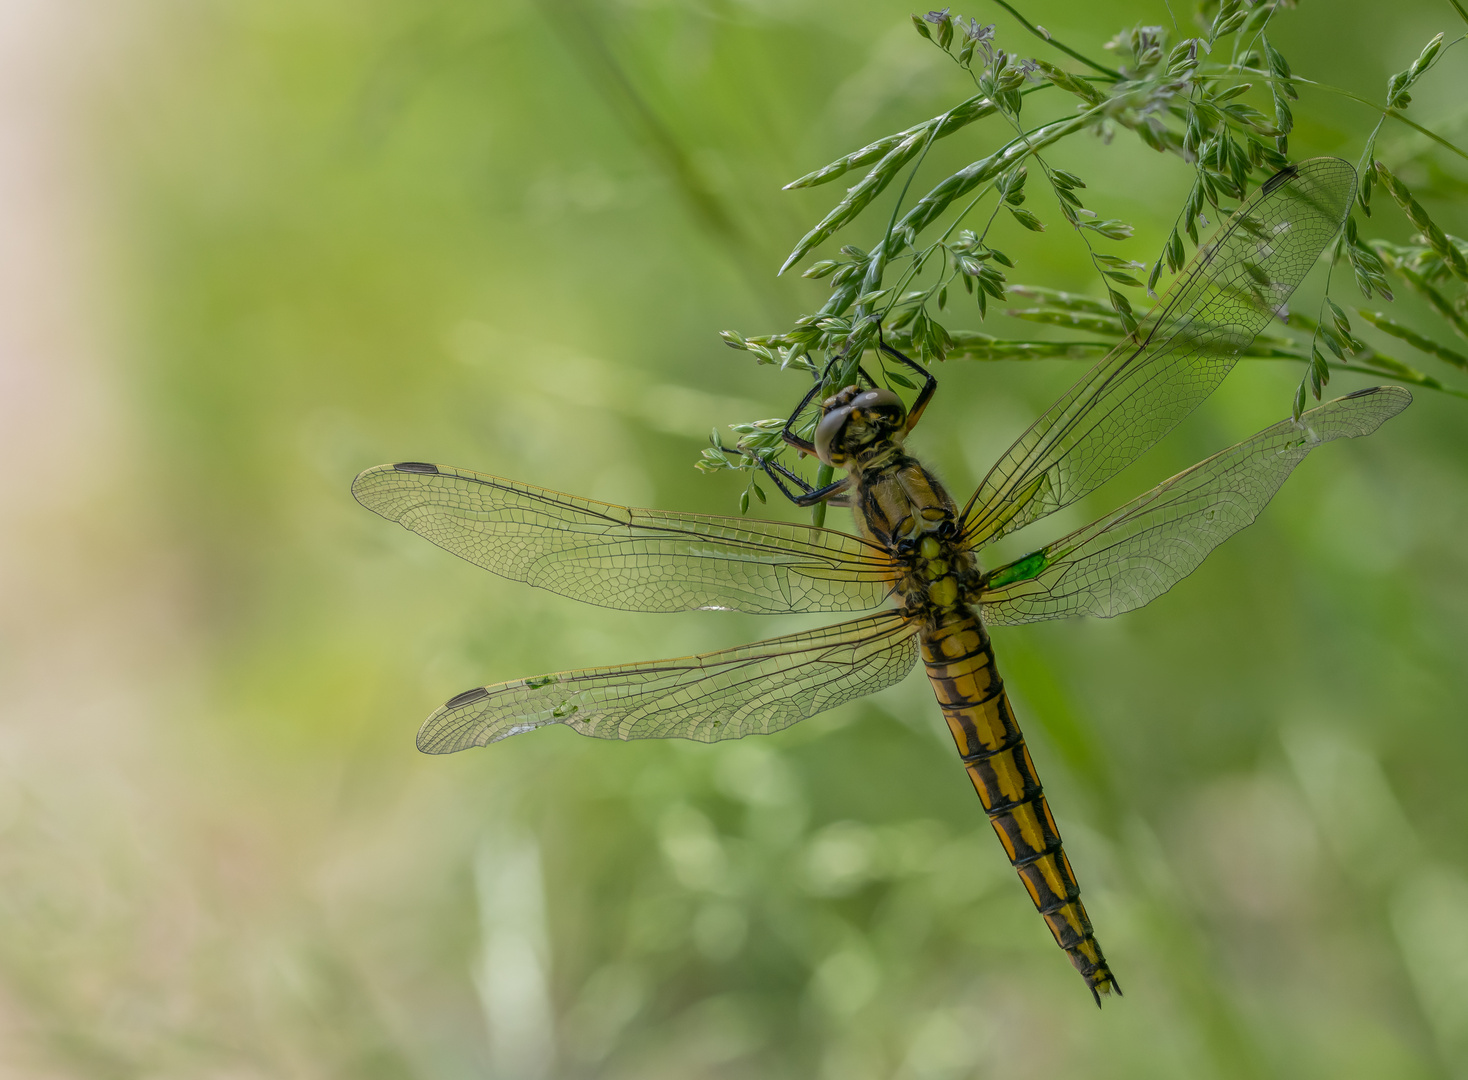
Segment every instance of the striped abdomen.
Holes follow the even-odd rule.
[[[977,615],[962,608],[941,613],[920,637],[927,672],[967,770],[994,829],[1041,915],[1100,1003],[1100,995],[1120,990],[1105,960],[1079,896],[1079,889],[996,667],[989,638]]]

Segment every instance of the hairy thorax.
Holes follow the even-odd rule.
[[[882,388],[864,389],[855,385],[846,387],[822,403],[823,414],[814,434],[813,449],[824,463],[847,470],[849,480],[846,495],[861,533],[893,555],[899,567],[895,590],[902,607],[934,624],[946,621],[945,616],[964,610],[979,594],[979,573],[973,555],[962,547],[956,506],[937,479],[903,449],[902,439],[908,429],[906,409],[894,393]]]
[[[892,442],[877,441],[853,453],[847,463],[851,478],[850,500],[853,514],[864,536],[892,552],[903,571],[896,590],[905,609],[934,616],[966,606],[977,594],[979,571],[972,553],[961,548],[957,507],[940,482],[917,461]]]

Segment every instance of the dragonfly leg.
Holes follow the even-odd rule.
[[[908,413],[903,433],[907,434],[915,427],[937,388],[937,380],[928,369],[882,341],[879,348],[923,377],[924,384]]]
[[[843,495],[849,483],[849,476],[821,488],[814,487],[787,468],[777,462],[767,461],[760,464],[784,496],[797,506],[808,507],[823,502],[837,506],[848,505]],[[786,479],[802,490],[797,494],[785,485]]]
[[[823,384],[819,381],[803,398],[787,420],[781,432],[783,440],[789,445],[807,454],[815,455],[815,448],[812,442],[797,435],[792,427],[797,419],[819,393]]]

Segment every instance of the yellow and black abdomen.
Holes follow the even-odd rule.
[[[990,639],[976,614],[961,607],[935,614],[920,639],[927,672],[972,783],[1009,858],[1056,939],[1096,996],[1120,990],[1105,960],[1079,896],[1079,888],[996,667]]]

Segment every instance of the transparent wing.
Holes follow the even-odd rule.
[[[1337,158],[1318,158],[1288,168],[1266,182],[1197,255],[1189,268],[1140,326],[1135,339],[1128,338],[1049,409],[997,462],[964,509],[964,536],[976,548],[1077,500],[1131,464],[1197,407],[1225,378],[1240,354],[1279,311],[1338,230],[1354,192],[1355,172],[1350,164]]]
[[[984,619],[991,624],[1017,624],[1075,615],[1113,616],[1145,605],[1193,571],[1217,544],[1252,523],[1298,463],[1315,447],[1335,439],[1368,435],[1411,403],[1411,394],[1398,387],[1373,387],[1330,402],[1302,414],[1299,422],[1286,420],[1180,473],[1107,516],[992,573],[980,603]]]
[[[365,506],[464,559],[497,574],[593,604],[629,611],[664,612],[697,609],[723,609],[764,613],[866,610],[882,603],[891,590],[895,572],[891,558],[880,548],[845,533],[800,525],[630,508],[584,499],[465,470],[420,463],[401,463],[367,469],[353,481],[353,495]]]
[[[447,753],[482,745],[551,724],[563,724],[585,735],[621,740],[678,737],[708,742],[773,732],[843,703],[895,684],[908,674],[917,659],[916,625],[901,612],[887,611],[832,626],[693,657],[557,673],[475,689],[456,696],[430,716],[418,733],[417,748],[427,753]]]

